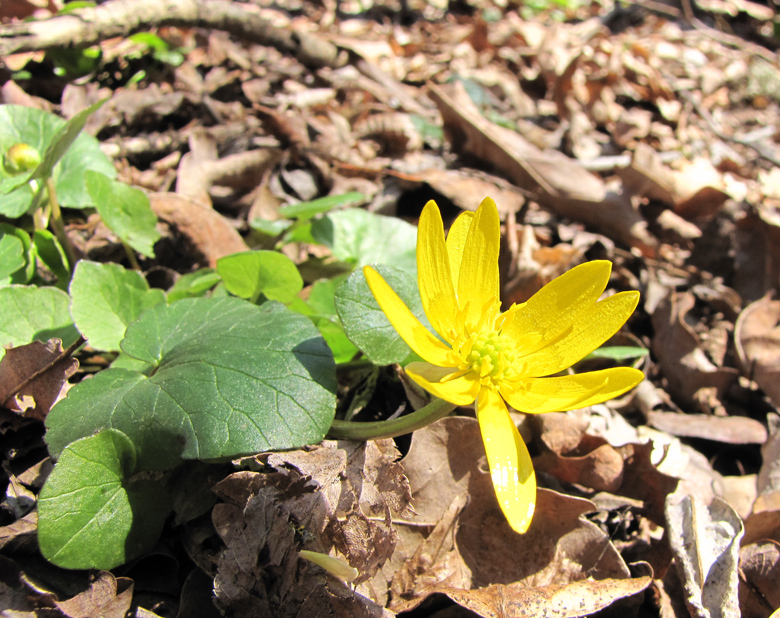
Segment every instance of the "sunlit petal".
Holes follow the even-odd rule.
[[[484,317],[484,309],[491,301],[499,301],[499,282],[498,259],[500,244],[500,222],[496,206],[492,198],[485,198],[476,212],[467,236],[460,268],[457,291],[459,304],[462,310],[468,300],[468,309],[463,322],[467,325],[477,325]]]
[[[600,296],[608,283],[611,270],[611,263],[604,260],[584,263],[565,273],[546,285],[529,299],[526,304],[503,329],[503,334],[515,340],[521,354],[528,354],[536,349],[528,349],[525,337],[528,333],[538,333],[541,337],[542,345],[563,337]]]
[[[434,336],[412,313],[405,304],[385,281],[378,272],[369,266],[365,266],[363,271],[369,286],[378,304],[402,339],[422,358],[435,365],[446,366],[452,365],[453,354],[450,348]]]
[[[559,377],[521,379],[511,382],[505,381],[500,384],[500,392],[506,401],[517,410],[528,413],[541,413],[570,410],[596,404],[618,396],[637,385],[644,377],[641,371],[632,368],[620,367],[598,371]]]
[[[551,375],[559,372],[573,365],[613,336],[633,313],[639,300],[639,292],[630,291],[616,294],[593,305],[575,322],[562,338],[548,342],[543,342],[537,346],[534,352],[521,358],[518,363],[522,368],[522,373],[529,377]]]
[[[438,372],[433,371],[427,363],[411,363],[405,367],[406,374],[424,389],[439,398],[457,405],[468,405],[474,402],[479,391],[480,385],[478,377],[471,373],[452,379],[445,379],[456,372],[452,369],[443,369]]]
[[[531,523],[536,501],[536,481],[532,462],[526,447],[500,396],[493,389],[483,388],[479,393],[477,404],[477,416],[486,452],[494,488],[499,504],[511,527],[518,533],[524,533]]]
[[[454,290],[458,291],[458,284],[463,253],[465,247],[469,229],[474,219],[474,212],[467,211],[460,214],[451,226],[446,239],[446,246],[448,252]]]
[[[418,283],[424,310],[432,326],[445,340],[452,342],[456,334],[455,321],[458,307],[452,280],[448,252],[446,247],[442,220],[436,203],[431,200],[426,205],[421,214],[418,230],[417,257]]]

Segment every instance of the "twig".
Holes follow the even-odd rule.
[[[245,40],[276,48],[295,57],[304,64],[312,68],[329,67],[335,68],[346,64],[346,54],[329,42],[313,34],[278,27],[238,4],[221,0],[110,0],[100,5],[76,10],[69,14],[53,17],[47,20],[18,23],[0,27],[0,57],[19,52],[43,50],[60,46],[91,46],[111,37],[122,37],[154,27],[169,26],[202,27],[226,31]]]

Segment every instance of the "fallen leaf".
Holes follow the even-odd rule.
[[[79,363],[63,350],[61,339],[51,339],[47,342],[36,341],[20,346],[7,348],[4,356],[0,361],[0,403],[6,407],[27,417],[44,421],[51,408],[60,396],[70,377],[76,373]]]
[[[627,196],[610,191],[600,179],[589,172],[578,162],[557,151],[541,151],[517,133],[494,124],[483,117],[464,90],[459,81],[450,94],[439,87],[431,86],[430,92],[440,111],[453,148],[460,153],[473,156],[502,171],[508,179],[530,194],[542,205],[561,215],[585,223],[630,246],[638,248],[649,255],[654,252],[656,241],[647,231],[646,224],[631,204]]]
[[[676,436],[700,438],[733,444],[763,444],[767,438],[767,431],[763,424],[753,419],[744,417],[732,416],[725,417],[700,414],[685,414],[673,412],[666,412],[650,411],[647,416],[649,424],[658,429]]]
[[[124,618],[131,606],[133,598],[133,581],[127,578],[116,578],[110,572],[100,571],[88,589],[66,601],[56,601],[56,607],[69,618],[93,618],[97,616],[104,618]]]
[[[652,349],[667,380],[669,392],[686,406],[696,407],[696,396],[700,389],[714,388],[716,395],[720,396],[726,387],[736,379],[738,372],[733,368],[716,366],[707,356],[702,349],[701,340],[686,321],[686,314],[695,306],[695,297],[690,293],[672,292],[662,300],[652,315],[652,321],[655,332],[652,342]]]
[[[247,246],[233,225],[224,217],[210,208],[185,197],[170,193],[154,193],[149,195],[150,204],[156,216],[174,227],[184,238],[200,259],[211,268],[215,268],[218,258],[248,250]]]
[[[737,569],[740,543],[744,530],[743,524],[736,512],[724,501],[717,498],[707,507],[689,496],[676,494],[669,497],[666,504],[667,530],[670,544],[675,555],[678,573],[684,587],[688,609],[693,618],[739,618],[738,587]]]
[[[396,542],[392,521],[408,510],[409,492],[392,439],[366,442],[326,442],[310,449],[270,454],[265,462],[275,473],[237,472],[216,485],[215,492],[229,503],[216,505],[213,512],[215,526],[226,546],[221,554],[215,586],[221,606],[232,611],[253,611],[254,615],[307,616],[317,608],[327,608],[337,616],[381,616],[385,602],[387,582],[378,570],[393,552]],[[298,557],[298,550],[305,549],[333,556],[359,569],[356,589],[347,588],[318,567]],[[258,565],[257,555],[264,557]]]
[[[770,295],[747,306],[742,312],[736,322],[734,336],[737,353],[744,375],[748,376],[757,383],[776,406],[780,408],[780,301],[772,300]]]
[[[742,616],[747,617],[752,615],[767,616],[775,609],[780,608],[780,589],[777,584],[780,580],[780,544],[775,541],[767,540],[743,546],[740,551],[740,605],[742,609]],[[747,608],[752,607],[756,608],[751,611]]]

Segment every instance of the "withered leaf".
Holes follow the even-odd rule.
[[[99,616],[106,618],[124,618],[131,606],[133,595],[133,581],[127,578],[116,578],[110,572],[100,571],[95,579],[87,590],[66,601],[59,601],[55,603],[62,613],[69,618],[92,618]]]
[[[6,407],[21,414],[26,417],[44,420],[59,396],[68,380],[78,369],[78,361],[65,353],[60,339],[51,339],[47,342],[33,341],[32,343],[6,349],[6,353],[0,362],[0,403]]]

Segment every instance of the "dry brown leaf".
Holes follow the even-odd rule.
[[[35,547],[37,544],[36,532],[37,534],[37,511],[32,511],[7,526],[0,527],[0,549],[5,548],[6,553],[11,553],[23,546]]]
[[[595,581],[589,580],[574,582],[567,584],[553,584],[543,587],[530,587],[521,583],[504,585],[497,584],[473,590],[467,590],[438,586],[429,591],[429,596],[436,594],[443,594],[481,618],[512,618],[518,616],[525,618],[575,618],[594,613],[607,607],[616,601],[640,593],[650,585],[652,578],[647,576],[630,579],[606,579]]]
[[[6,349],[5,354],[0,361],[0,404],[26,417],[44,420],[66,385],[68,380],[77,370],[79,363],[63,350],[61,339],[51,339],[47,342],[35,341],[29,344]]]
[[[216,485],[215,492],[230,503],[217,505],[213,512],[215,526],[226,545],[220,558],[216,582],[218,598],[223,607],[256,615],[308,616],[325,606],[337,616],[381,616],[386,594],[386,582],[383,576],[374,577],[378,569],[392,555],[396,540],[391,521],[402,515],[408,507],[409,493],[392,439],[365,443],[327,442],[311,449],[270,454],[266,463],[277,471],[268,473],[237,472]],[[349,589],[307,561],[298,560],[298,550],[305,549],[335,556],[360,570],[357,590]],[[257,554],[266,557],[257,565]],[[363,594],[376,597],[378,604]]]
[[[724,501],[717,498],[707,507],[689,496],[677,494],[669,497],[666,507],[667,533],[675,556],[678,573],[684,587],[689,613],[694,618],[739,618],[737,565],[740,540],[744,531],[743,523],[735,511]]]
[[[452,417],[443,419],[415,433],[410,451],[402,461],[413,492],[413,504],[418,515],[396,523],[401,541],[397,552],[407,556],[406,564],[399,566],[393,584],[394,595],[390,607],[399,611],[415,607],[434,591],[433,585],[444,586],[452,592],[457,584],[467,598],[470,590],[498,584],[506,586],[520,584],[527,588],[537,587],[542,597],[546,586],[560,586],[591,577],[598,580],[629,578],[628,569],[606,535],[596,526],[579,516],[596,508],[591,502],[539,488],[534,521],[526,534],[518,535],[511,530],[498,506],[486,464],[477,420],[468,418]],[[467,495],[469,500],[464,508],[460,504]]]
[[[760,386],[776,407],[780,408],[780,301],[772,300],[771,296],[767,296],[751,304],[744,309],[736,322],[734,334],[736,349],[744,375],[748,376]]]
[[[702,438],[732,444],[763,444],[767,438],[767,431],[763,424],[751,418],[733,416],[725,417],[700,414],[684,414],[672,412],[666,412],[650,411],[647,416],[649,424],[658,429],[676,436]]]
[[[757,214],[749,213],[736,222],[736,246],[734,287],[746,303],[761,299],[769,290],[778,290],[780,278],[780,216],[780,209],[760,203],[756,205]]]
[[[104,618],[124,618],[131,606],[133,598],[133,581],[127,578],[116,578],[110,572],[100,571],[87,590],[66,601],[57,601],[56,605],[64,615],[70,618],[93,618],[97,616]]]
[[[547,472],[562,482],[576,484],[598,491],[613,492],[620,488],[623,478],[623,457],[618,451],[608,444],[603,444],[585,455],[579,456],[563,456],[553,452],[547,452],[534,459],[534,466],[539,470]]]
[[[214,268],[218,259],[231,254],[248,250],[247,246],[233,225],[224,217],[210,208],[185,197],[170,193],[154,193],[149,195],[151,207],[157,217],[173,226],[184,238],[199,258],[208,266]]]
[[[695,297],[689,292],[682,293],[673,292],[661,301],[652,316],[652,320],[655,332],[652,343],[652,349],[668,382],[668,389],[671,394],[686,406],[692,407],[696,405],[698,392],[702,389],[714,388],[716,396],[720,397],[724,389],[736,379],[738,372],[732,368],[716,366],[702,350],[700,338],[686,322],[685,317],[695,304]]]
[[[530,194],[544,206],[563,216],[585,223],[630,246],[638,248],[650,256],[654,251],[656,240],[647,232],[646,224],[631,204],[628,196],[611,192],[600,179],[589,172],[579,163],[556,151],[541,151],[517,133],[491,123],[480,114],[460,83],[456,83],[450,94],[439,87],[431,86],[431,95],[439,107],[445,126],[454,149],[463,154],[473,156],[498,169],[511,181]]]
[[[434,168],[410,174],[406,174],[402,177],[404,181],[425,183],[449,199],[460,209],[474,211],[486,196],[493,197],[502,219],[505,219],[508,213],[515,213],[519,211],[525,200],[521,193],[501,178],[477,170],[465,169],[439,169]]]
[[[774,541],[767,540],[745,546],[740,551],[740,603],[743,618],[759,617],[768,617],[772,611],[780,608],[780,588],[778,584],[780,580],[780,544]]]

